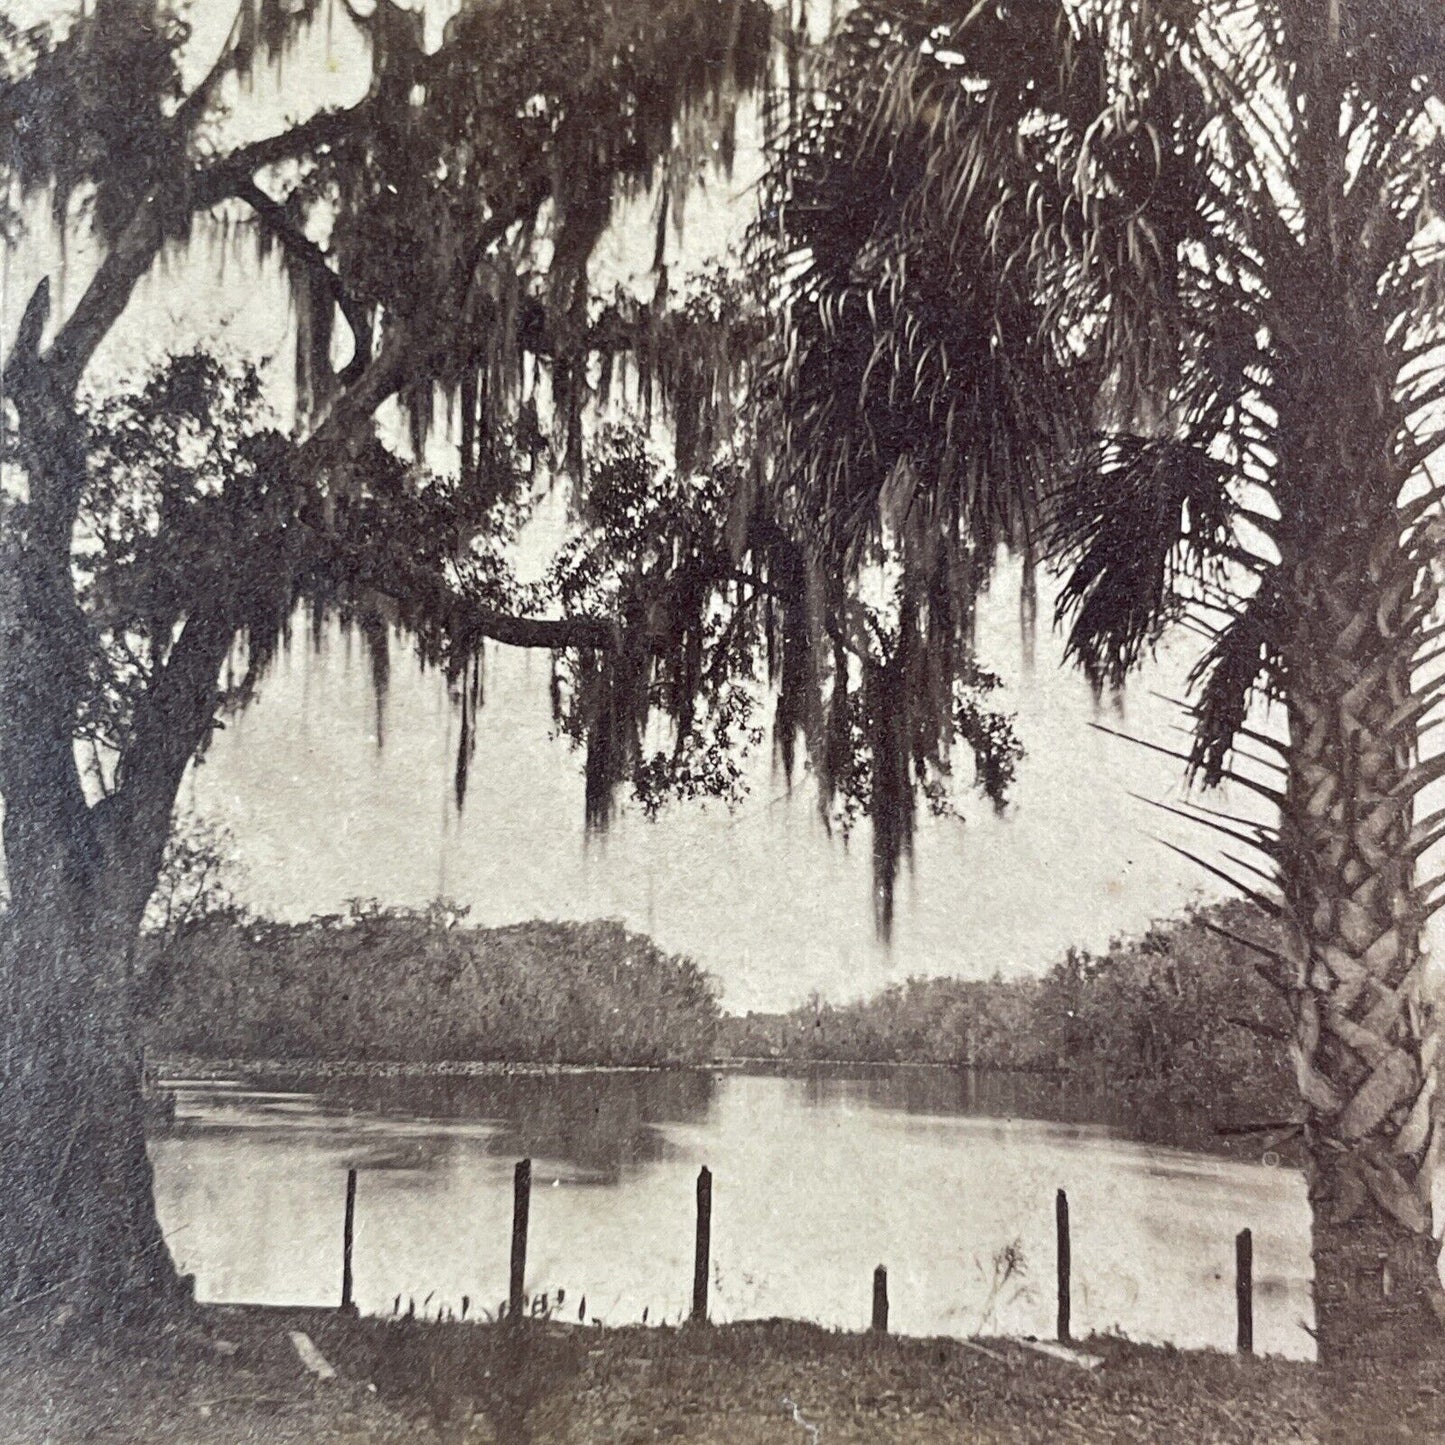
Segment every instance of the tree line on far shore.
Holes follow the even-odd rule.
[[[301,923],[268,922],[225,911],[156,941],[150,1044],[157,1052],[231,1058],[514,1061],[614,1065],[694,1065],[725,1059],[931,1064],[1026,1071],[1056,1077],[1077,1091],[1137,1107],[1253,1122],[1288,1117],[1291,1081],[1284,1049],[1285,1005],[1252,966],[1246,938],[1269,942],[1267,922],[1246,903],[1229,903],[1160,924],[1097,955],[1072,948],[1040,978],[912,978],[860,1001],[832,1005],[817,996],[789,1012],[723,1015],[715,982],[694,960],[669,953],[615,921],[523,923],[497,929],[470,926],[462,909],[439,902],[424,910],[382,910],[370,905]]]
[[[423,911],[359,906],[349,913],[290,923],[258,920],[234,913],[211,917],[156,946],[149,1042],[153,1051],[221,1058],[409,1061],[500,1060],[603,1065],[697,1064],[711,1059],[720,1008],[714,981],[691,959],[671,954],[615,921],[523,923],[489,930],[467,925],[464,909],[435,903]]]
[[[1141,936],[1117,940],[1099,955],[1072,948],[1041,977],[973,979],[912,977],[860,1001],[833,1005],[816,996],[790,1012],[724,1018],[720,1036],[725,1053],[750,1059],[932,1064],[1027,1071],[1055,1077],[1072,1089],[1144,1110],[1208,1116],[1217,1121],[1256,1123],[1290,1118],[1293,1082],[1284,1045],[1287,1023],[1284,1001],[1252,965],[1247,938],[1270,942],[1269,924],[1251,904],[1229,902],[1151,927]]]

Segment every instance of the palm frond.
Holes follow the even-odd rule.
[[[1282,696],[1286,680],[1283,653],[1284,607],[1271,579],[1245,603],[1192,668],[1188,685],[1196,690],[1194,740],[1189,765],[1191,776],[1202,780],[1207,787],[1217,786],[1224,777],[1227,761],[1247,721],[1253,699],[1258,691],[1273,700]]]
[[[1050,553],[1065,576],[1056,605],[1056,621],[1068,625],[1066,655],[1080,664],[1095,687],[1119,686],[1159,640],[1164,628],[1179,616],[1182,602],[1179,584],[1183,576],[1198,575],[1230,545],[1233,512],[1226,469],[1197,446],[1162,438],[1110,436],[1099,438],[1077,467],[1072,480],[1049,497],[1046,534]]]

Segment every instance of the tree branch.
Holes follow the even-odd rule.
[[[325,469],[338,455],[343,456],[370,437],[364,428],[379,407],[402,387],[411,373],[413,350],[407,328],[395,326],[385,334],[380,348],[353,383],[340,391],[332,400],[299,448],[297,460],[305,475],[314,475]]]
[[[353,553],[349,560],[353,574],[362,586],[391,597],[443,633],[457,651],[472,653],[487,639],[511,647],[557,651],[572,649],[615,651],[621,643],[620,626],[611,619],[589,616],[533,618],[514,615],[452,589],[442,577],[392,558]]]
[[[318,111],[306,120],[275,134],[239,147],[202,165],[192,175],[190,193],[192,209],[203,210],[236,195],[236,188],[262,170],[336,143],[365,123],[374,107],[369,97],[348,108]]]
[[[114,798],[154,791],[147,801],[169,813],[186,766],[209,732],[221,696],[220,673],[234,642],[237,623],[224,603],[190,613],[164,663],[157,667],[136,712],[129,745],[119,763]]]
[[[236,198],[249,206],[263,226],[273,234],[289,252],[321,278],[343,315],[353,335],[353,358],[339,374],[338,380],[346,387],[359,380],[371,360],[372,332],[371,318],[367,310],[350,295],[341,278],[328,263],[326,255],[288,215],[283,205],[264,192],[254,180],[249,178],[237,184]]]
[[[175,114],[174,122],[184,129],[201,116],[220,83],[235,68],[238,52],[237,43],[241,35],[244,0],[242,0],[226,38],[210,69],[192,91],[184,97]]]
[[[348,109],[322,112],[283,132],[242,147],[195,170],[176,189],[151,190],[100,264],[81,298],[41,361],[51,397],[60,400],[72,397],[95,350],[125,310],[136,285],[152,267],[165,239],[164,215],[181,208],[200,212],[236,195],[262,168],[338,141],[367,116],[368,101]],[[22,361],[13,350],[4,368],[5,390],[12,393]]]
[[[92,816],[103,851],[122,866],[112,870],[112,886],[120,891],[115,900],[139,921],[159,874],[176,796],[187,768],[211,732],[221,697],[219,675],[235,639],[236,622],[224,604],[191,613],[164,664],[158,667],[138,707],[131,734],[117,766],[115,788],[92,808]]]
[[[458,598],[453,607],[460,629],[479,640],[491,640],[510,647],[558,651],[572,649],[614,651],[620,638],[617,624],[605,618],[580,617],[541,619],[520,617]]]
[[[72,398],[91,356],[125,309],[135,286],[151,267],[164,241],[156,195],[152,193],[142,204],[100,264],[85,291],[43,358],[30,357],[42,373],[53,402]],[[24,385],[27,360],[15,349],[6,361],[4,379],[6,392],[11,394]]]
[[[394,326],[385,331],[381,346],[356,378],[336,396],[301,446],[299,461],[304,468],[321,467],[361,437],[361,428],[382,404],[402,388],[423,356],[423,341],[412,336],[410,328]],[[522,190],[511,209],[496,214],[479,230],[473,252],[472,276],[468,283],[469,296],[475,281],[475,272],[487,250],[503,238],[512,227],[535,213],[550,190],[550,182],[540,178]],[[448,338],[430,334],[424,345],[433,349]]]

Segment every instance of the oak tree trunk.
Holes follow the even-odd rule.
[[[30,916],[11,915],[8,929],[0,1134],[0,1291],[11,1302],[54,1294],[93,1315],[120,1323],[171,1305],[180,1297],[177,1279],[154,1209],[151,1168],[145,1148],[139,1041],[132,1027],[124,979],[134,925],[129,917],[110,916],[96,897],[73,894]]]
[[[76,758],[76,737],[91,680],[93,645],[77,596],[70,551],[77,510],[85,486],[86,456],[70,393],[56,389],[39,365],[14,371],[15,453],[28,483],[28,499],[6,498],[0,524],[0,786],[8,902],[0,935],[0,1303],[61,1297],[89,1315],[115,1322],[176,1303],[179,1284],[155,1214],[151,1170],[145,1148],[140,1043],[133,1006],[133,954],[145,908],[156,883],[180,778],[215,718],[219,671],[235,631],[224,606],[188,617],[137,704],[109,797],[88,799]]]

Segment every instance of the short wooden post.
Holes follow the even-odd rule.
[[[1252,1233],[1247,1227],[1238,1233],[1235,1244],[1237,1332],[1237,1350],[1243,1354],[1251,1354],[1253,1350],[1253,1282]]]
[[[710,1262],[710,1238],[712,1195],[712,1175],[705,1165],[699,1172],[696,1188],[696,1230],[692,1309],[691,1320],[697,1324],[707,1323]]]
[[[1069,1208],[1066,1192],[1060,1187],[1056,1195],[1057,1289],[1057,1337],[1060,1342],[1067,1343],[1071,1340],[1071,1250]]]
[[[340,1310],[344,1313],[356,1313],[353,1286],[353,1259],[357,1172],[356,1168],[349,1168],[347,1172],[343,1235],[343,1262]]]
[[[510,1266],[509,1297],[509,1317],[515,1321],[521,1321],[525,1311],[525,1276],[531,1181],[531,1159],[524,1159],[516,1164],[514,1172],[514,1203]]]
[[[889,1303],[887,1284],[887,1271],[885,1265],[879,1264],[875,1269],[873,1279],[873,1292],[871,1330],[875,1333],[884,1334],[888,1333]]]

